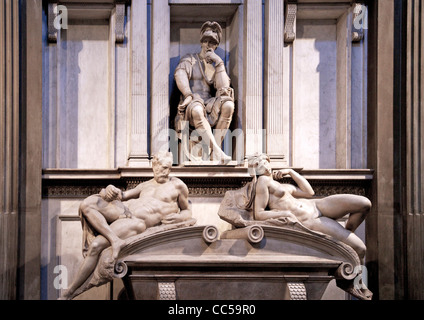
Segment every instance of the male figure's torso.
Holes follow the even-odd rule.
[[[153,179],[152,179],[137,186],[140,190],[139,198],[134,201],[131,206],[131,211],[135,217],[142,219],[146,221],[146,225],[150,226],[150,224],[156,225],[167,215],[173,213],[178,213],[179,211],[178,199],[180,192],[178,186],[179,179],[172,177],[165,183],[158,183]]]
[[[215,70],[212,64],[205,63],[201,61],[198,55],[194,55],[195,62],[192,66],[192,75],[190,81],[189,81],[192,92],[199,95],[204,101],[208,100],[211,96],[210,91],[211,91],[210,84],[207,83],[203,74],[211,81],[213,77]]]

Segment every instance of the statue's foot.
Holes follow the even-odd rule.
[[[57,300],[71,300],[71,294],[70,296],[69,290],[64,290],[62,294]]]
[[[126,244],[126,242],[124,240],[120,239],[115,241],[112,244],[112,253],[113,251],[112,257],[114,261],[118,258],[120,251]]]
[[[232,159],[231,157],[225,154],[223,154],[223,157],[222,155],[220,160],[221,164],[228,164]]]
[[[362,281],[355,283],[354,278],[353,280],[349,280],[337,279],[336,282],[337,286],[348,293],[357,298],[363,300],[371,300],[373,295],[373,294],[365,285]]]
[[[232,160],[231,156],[226,155],[223,151],[222,151],[217,154],[211,153],[210,156],[210,160],[212,161],[216,161],[220,163],[221,164],[227,164]]]

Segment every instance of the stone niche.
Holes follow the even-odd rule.
[[[354,27],[355,12],[360,10],[361,4],[352,5],[350,1],[329,1],[324,4],[319,4],[314,1],[299,1],[289,4],[285,14],[295,20],[291,28],[295,35],[285,40],[292,44],[289,47],[292,101],[292,122],[293,128],[291,140],[293,146],[292,155],[292,162],[301,167],[326,169],[331,168],[366,168],[366,55],[367,47],[366,30],[357,31]]]
[[[66,266],[69,282],[73,278],[82,259],[81,248],[82,231],[77,209],[81,200],[111,183],[125,190],[152,177],[150,157],[161,145],[156,132],[172,127],[175,110],[172,106],[179,99],[172,73],[183,54],[199,51],[199,28],[205,20],[216,20],[223,28],[223,39],[217,52],[223,59],[234,89],[236,109],[230,129],[242,129],[245,134],[243,142],[244,155],[264,150],[270,155],[274,169],[287,166],[305,169],[301,172],[311,183],[318,197],[338,193],[352,193],[369,196],[373,173],[367,169],[366,88],[366,63],[367,37],[366,30],[353,31],[354,8],[352,1],[210,0],[189,0],[70,1],[47,1],[43,13],[43,160],[42,238],[42,299],[56,299],[60,292],[54,285],[59,265]],[[243,164],[228,167],[176,166],[172,168],[172,175],[178,176],[188,185],[194,213],[198,226],[214,225],[221,235],[232,227],[217,215],[225,191],[241,187],[251,179]],[[78,299],[116,299],[124,285],[119,278],[112,283],[86,292]],[[68,29],[55,30],[53,26],[54,6],[65,5],[68,10]],[[346,293],[335,287],[334,280],[328,278],[329,284],[321,299],[346,299]],[[235,145],[224,139],[224,151],[235,158]],[[280,292],[287,297],[289,287],[279,287]],[[365,239],[363,224],[358,232]],[[256,134],[266,129],[264,137]]]
[[[219,5],[210,1],[202,4],[197,3],[185,3],[177,1],[170,1],[170,70],[169,74],[170,96],[170,128],[174,128],[173,118],[175,117],[180,95],[173,76],[176,67],[181,57],[190,53],[196,53],[200,51],[199,31],[202,24],[206,21],[217,21],[221,26],[223,31],[221,42],[216,52],[224,62],[227,72],[231,79],[231,86],[234,88],[236,109],[233,118],[230,130],[234,130],[242,126],[241,121],[243,114],[241,100],[243,59],[242,61],[243,35],[242,23],[243,7],[241,1],[234,1]],[[236,155],[236,143],[230,140],[230,134],[227,134],[223,147],[224,151],[235,158],[243,159],[244,155],[240,154]]]

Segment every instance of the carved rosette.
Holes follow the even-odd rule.
[[[215,242],[217,239],[218,241],[219,233],[218,229],[214,226],[210,225],[212,226],[206,226],[203,231],[202,236],[205,242],[209,244]]]

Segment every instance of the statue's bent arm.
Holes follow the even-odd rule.
[[[124,192],[122,192],[121,199],[123,201],[129,200],[131,199],[135,199],[139,197],[141,191],[139,187],[138,186],[134,188]]]
[[[292,185],[286,185],[289,189],[288,191],[295,197],[300,198],[311,198],[315,193],[312,187],[308,181],[302,176],[298,173],[292,169],[282,169],[277,172],[273,173],[274,177],[276,176],[280,178],[284,175],[289,174],[297,185],[298,187],[293,186],[291,189],[288,187]]]
[[[190,87],[189,80],[187,73],[182,69],[178,69],[175,73],[175,78],[177,86],[180,91],[184,97],[184,99],[193,94]]]
[[[178,203],[180,210],[180,214],[183,221],[186,220],[190,219],[192,216],[191,205],[188,199],[188,196],[189,192],[187,187],[184,183],[180,183],[179,186],[180,189],[180,193],[178,197]]]
[[[215,85],[216,89],[227,88],[230,86],[230,79],[227,74],[225,68],[224,64],[221,59],[221,62],[217,64],[215,74]]]

